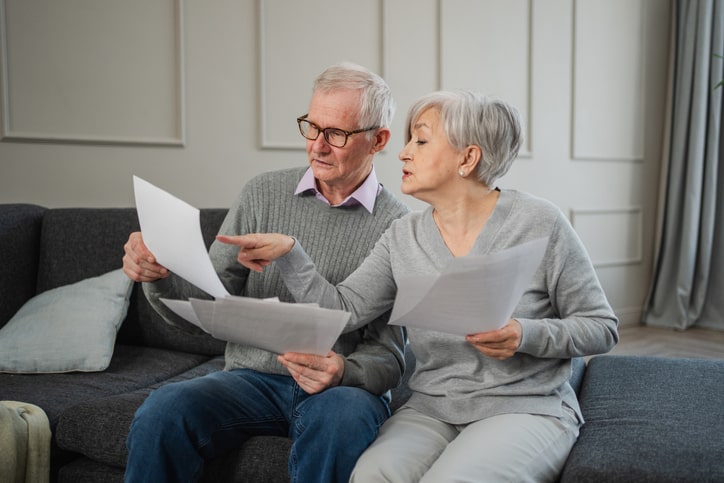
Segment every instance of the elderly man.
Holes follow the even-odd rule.
[[[362,328],[342,335],[327,356],[296,353],[275,354],[256,348],[227,342],[224,370],[188,381],[166,385],[151,393],[135,415],[127,442],[129,450],[125,481],[196,481],[202,473],[204,462],[237,447],[253,435],[283,435],[294,439],[288,465],[291,482],[347,481],[358,457],[374,439],[381,424],[389,417],[389,390],[397,385],[404,371],[404,330],[386,324],[387,314]],[[409,210],[377,181],[373,165],[374,155],[383,149],[391,136],[389,127],[395,106],[388,86],[380,77],[359,66],[345,62],[328,68],[316,78],[308,113],[297,119],[301,135],[305,137],[309,167],[269,172],[254,178],[243,188],[221,227],[220,234],[233,235],[260,232],[285,232],[301,240],[322,274],[333,283],[343,280],[359,265],[391,222]],[[158,264],[137,232],[131,234],[125,246],[124,271],[131,279],[141,282],[151,304],[169,323],[182,324],[158,299],[162,297],[183,298],[204,296],[200,291]],[[275,297],[290,302],[294,301],[273,267],[258,274],[237,263],[235,247],[214,242],[209,255],[229,293],[258,298]]]

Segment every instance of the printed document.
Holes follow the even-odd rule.
[[[201,231],[199,210],[142,179],[134,176],[134,193],[139,220],[144,242],[151,252],[155,255],[157,262],[216,298],[229,295],[215,272],[204,243]]]
[[[134,190],[138,215],[144,242],[160,264],[212,296],[216,300],[180,300],[160,299],[175,313],[218,339],[254,346],[277,353],[298,352],[325,355],[330,351],[350,317],[348,312],[321,308],[313,304],[293,304],[280,302],[276,299],[263,300],[246,297],[231,296],[225,288],[214,269],[205,246],[201,232],[199,210],[142,179],[134,176]]]
[[[493,254],[482,256],[470,256],[455,258],[441,273],[398,280],[398,291],[389,324],[439,331],[462,336],[497,329],[506,324],[540,264],[547,246],[548,237],[528,242]]]

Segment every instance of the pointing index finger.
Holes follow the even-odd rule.
[[[254,245],[253,243],[249,243],[249,235],[238,235],[234,236],[226,235],[217,235],[216,239],[221,242],[227,244],[235,245],[244,248],[253,247]]]

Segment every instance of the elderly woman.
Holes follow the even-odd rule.
[[[475,481],[555,481],[578,435],[583,420],[575,394],[570,385],[571,358],[607,352],[618,342],[617,323],[584,247],[562,212],[550,202],[515,190],[496,188],[496,180],[507,172],[519,150],[522,136],[519,115],[509,104],[468,92],[437,92],[422,97],[410,107],[406,122],[406,145],[398,157],[403,162],[402,191],[430,204],[429,208],[394,221],[362,265],[343,282],[333,287],[318,274],[301,246],[293,238],[278,234],[258,234],[221,239],[240,246],[238,261],[251,269],[262,270],[273,261],[296,300],[351,312],[350,329],[373,319],[393,306],[398,280],[417,274],[441,272],[453,258],[489,254],[547,236],[548,240],[544,258],[509,320],[501,329],[463,336],[409,327],[409,342],[418,362],[409,383],[413,396],[382,427],[377,439],[359,458],[351,480],[366,483],[376,481],[412,482]],[[308,369],[286,362],[282,354],[279,360],[302,378]]]

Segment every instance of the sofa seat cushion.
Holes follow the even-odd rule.
[[[66,410],[61,416],[56,429],[56,442],[61,449],[82,454],[91,459],[109,465],[124,468],[127,457],[126,440],[131,423],[136,411],[153,389],[172,382],[180,381],[202,376],[215,371],[223,370],[224,364],[223,355],[206,361],[168,379],[128,392],[81,402]]]
[[[0,374],[0,399],[21,401],[37,405],[45,411],[49,419],[51,430],[54,431],[60,415],[67,409],[76,404],[111,395],[120,394],[149,386],[179,374],[208,360],[208,356],[137,346],[116,345],[109,367],[104,372],[47,374]]]
[[[586,421],[571,452],[561,477],[561,482],[614,482],[625,481],[648,482],[703,482],[724,481],[724,403],[724,360],[682,359],[636,356],[607,355],[592,358],[588,363],[580,394],[581,408]]]
[[[57,483],[124,483],[124,469],[110,466],[82,457],[71,461],[60,468],[58,474]]]
[[[152,386],[131,392],[85,402],[76,405],[63,413],[57,426],[56,433],[57,444],[61,449],[84,455],[61,469],[60,481],[78,482],[89,481],[121,481],[127,457],[126,439],[131,422],[137,409],[152,390],[167,383],[199,377],[214,371],[223,370],[224,357],[217,357],[177,376]],[[207,463],[202,481],[206,482],[227,481],[263,481],[271,483],[289,481],[287,463],[292,442],[289,438],[273,436],[258,436],[251,438],[238,449]]]
[[[242,447],[208,463],[201,478],[201,483],[216,483],[220,482],[231,483],[255,482],[274,483],[289,483],[287,464],[292,441],[288,438],[272,436],[258,436],[250,438]],[[79,457],[60,467],[57,483],[124,483],[124,469],[116,466],[110,466],[86,457]]]

